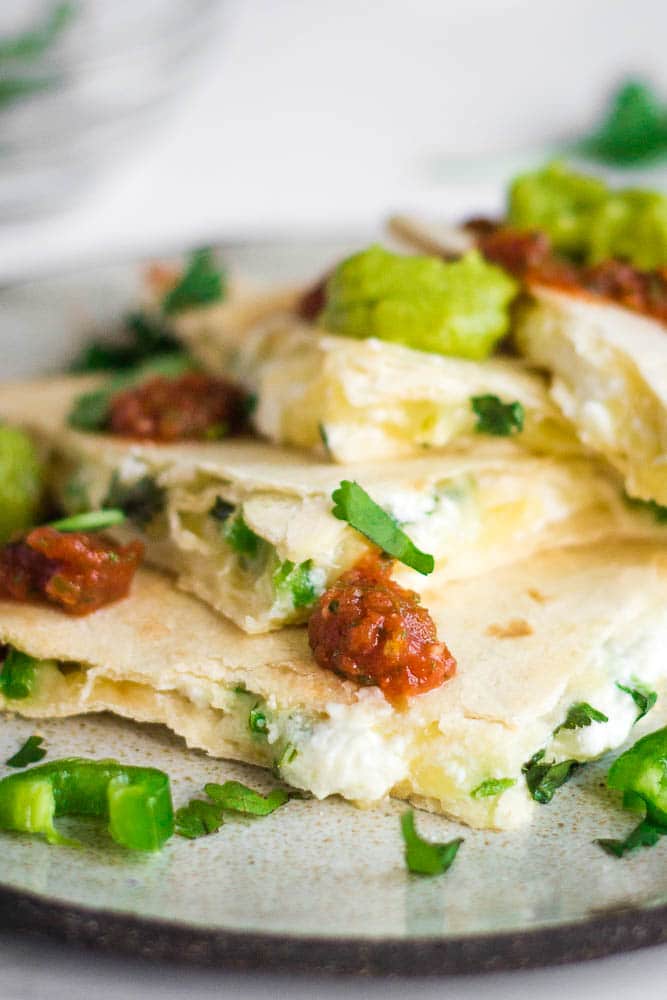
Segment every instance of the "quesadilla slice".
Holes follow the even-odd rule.
[[[72,429],[66,420],[82,388],[98,383],[70,378],[4,387],[0,395],[0,415],[29,429],[49,456],[50,482],[58,503],[68,515],[109,506],[123,509],[131,527],[109,528],[121,541],[142,540],[148,561],[177,575],[179,586],[204,600],[248,632],[261,632],[308,619],[316,598],[342,573],[383,543],[351,515],[339,510],[336,496],[344,484],[356,484],[371,502],[430,560],[433,570],[396,564],[397,581],[419,592],[450,580],[480,573],[547,547],[585,542],[612,536],[663,538],[664,529],[647,516],[629,509],[614,478],[591,461],[532,456],[509,441],[486,442],[480,437],[468,451],[346,468],[317,461],[312,455],[277,448],[245,438],[207,443],[154,444]]]
[[[188,743],[211,754],[276,768],[286,781],[321,798],[335,793],[367,805],[395,795],[477,827],[511,828],[529,820],[541,792],[531,777],[536,757],[568,776],[576,763],[594,758],[624,742],[642,709],[651,706],[667,674],[667,562],[662,546],[632,543],[555,551],[479,578],[452,584],[427,601],[439,632],[459,661],[452,680],[395,708],[376,687],[362,687],[314,664],[305,629],[293,627],[271,635],[247,636],[194,599],[175,590],[166,576],[139,569],[128,598],[81,619],[38,605],[0,602],[0,643],[30,657],[31,683],[18,691],[3,684],[2,706],[31,718],[45,718],[108,710],[137,721],[164,723]]]
[[[208,372],[234,379],[257,399],[251,420],[258,433],[275,443],[313,449],[329,461],[348,463],[400,458],[453,444],[464,446],[482,427],[473,401],[489,397],[506,406],[517,404],[522,412],[521,426],[512,431],[518,443],[530,450],[549,453],[575,453],[581,450],[572,429],[548,396],[545,380],[516,358],[487,357],[491,347],[509,328],[509,304],[516,288],[511,278],[474,255],[456,275],[431,275],[431,265],[445,266],[435,258],[404,258],[375,247],[342,263],[330,280],[340,271],[345,274],[345,286],[326,308],[326,284],[311,289],[257,290],[232,285],[224,301],[188,307],[168,317],[171,328]],[[391,270],[399,270],[392,310],[372,298],[376,283],[382,284]],[[431,309],[410,308],[428,300],[423,286],[433,285]],[[405,261],[418,263],[417,273],[400,274]],[[358,301],[345,302],[348,286],[360,294]],[[373,286],[364,299],[358,286],[368,279]]]

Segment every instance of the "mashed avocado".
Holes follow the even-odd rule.
[[[539,171],[523,175],[513,181],[509,194],[508,223],[522,229],[540,229],[548,234],[556,251],[591,264],[617,257],[644,270],[667,265],[667,198],[659,193],[632,189],[614,191],[599,179],[574,172],[559,163],[553,163]]]
[[[35,450],[29,438],[18,429],[0,425],[0,543],[4,542],[16,531],[27,529],[35,522],[41,502],[42,486],[41,470]]]
[[[397,255],[376,245],[341,262],[329,280],[325,307],[318,321],[332,332],[360,339],[372,337],[400,343],[420,350],[478,360],[486,358],[509,327],[509,305],[518,290],[515,282],[499,268],[485,262],[477,252],[471,252],[452,264],[435,257]]]

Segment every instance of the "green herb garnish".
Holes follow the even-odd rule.
[[[63,533],[76,532],[89,532],[100,531],[115,525],[122,524],[126,519],[126,515],[121,509],[105,509],[78,514],[52,522],[48,526]]]
[[[44,54],[57,38],[72,19],[75,12],[75,4],[68,2],[60,2],[52,5],[41,23],[30,29],[16,36],[0,40],[0,60],[9,59],[30,61]]]
[[[120,509],[130,521],[141,527],[145,526],[156,516],[163,511],[166,503],[166,491],[157,484],[154,478],[148,475],[144,476],[130,484],[122,482],[117,472],[113,473],[108,492],[103,502],[104,508]]]
[[[634,701],[639,711],[635,719],[635,723],[641,719],[655,706],[658,696],[656,692],[640,684],[636,684],[632,687],[625,686],[618,682],[616,684],[618,689],[630,695]]]
[[[593,722],[604,723],[609,721],[608,716],[594,708],[589,704],[585,702],[581,702],[570,707],[567,714],[565,721],[558,726],[553,732],[554,736],[563,730],[574,730],[590,726]]]
[[[539,750],[522,768],[529,791],[533,799],[541,804],[547,804],[551,801],[556,790],[569,780],[579,765],[577,761],[571,759],[559,762],[544,762],[545,750]]]
[[[664,156],[667,152],[667,107],[662,104],[650,86],[637,80],[628,80],[617,89],[612,98],[608,112],[601,125],[588,137],[582,140],[576,148],[581,152],[604,163],[623,166],[633,166]]]
[[[618,858],[622,857],[627,853],[641,847],[650,847],[655,845],[663,835],[667,835],[667,827],[657,826],[644,818],[630,833],[625,839],[598,839],[594,841],[607,853]]]
[[[405,859],[408,870],[413,873],[430,876],[442,874],[448,870],[455,858],[460,846],[463,842],[463,838],[457,838],[445,843],[434,843],[423,839],[418,833],[415,827],[413,810],[408,810],[401,816],[401,830],[405,846]]]
[[[476,432],[499,436],[509,436],[513,433],[523,431],[525,416],[524,406],[518,401],[504,403],[495,395],[488,394],[471,397],[471,407],[477,417]]]
[[[482,782],[472,790],[470,794],[473,799],[479,799],[489,797],[497,796],[516,784],[516,779],[506,778],[494,779],[493,777]]]
[[[287,559],[280,564],[273,574],[273,584],[277,593],[289,593],[291,598],[294,608],[308,607],[315,601],[317,594],[312,578],[312,572],[313,564],[311,559],[297,565]]]
[[[40,745],[43,743],[43,737],[36,735],[31,735],[17,752],[5,762],[7,766],[15,768],[24,768],[30,764],[39,762],[46,756],[47,750]]]
[[[217,267],[213,250],[209,248],[201,248],[192,254],[188,265],[177,284],[165,295],[162,305],[163,311],[167,314],[172,314],[194,307],[199,307],[224,298],[226,291],[226,281],[224,273]]]
[[[224,530],[224,537],[230,547],[238,554],[254,557],[258,555],[264,540],[251,529],[247,525],[241,512],[232,520],[226,520]]]
[[[194,839],[217,832],[223,823],[223,809],[214,803],[198,799],[192,799],[187,805],[178,809],[175,814],[175,831],[178,835],[190,839]]]
[[[629,496],[626,492],[625,501],[629,506],[638,510],[644,511],[648,514],[652,515],[656,522],[660,524],[667,524],[667,506],[662,505],[653,500],[644,500]]]
[[[264,796],[252,789],[237,781],[227,781],[222,784],[214,783],[205,784],[205,792],[215,803],[225,810],[256,816],[267,816],[289,800],[289,793],[281,788],[275,788],[268,795]]]
[[[257,706],[250,709],[248,723],[249,727],[252,732],[259,735],[266,736],[268,732],[268,721],[265,712]]]
[[[177,352],[182,353],[182,348],[178,341],[168,332],[162,323],[143,313],[137,312],[126,315],[118,341],[95,340],[86,345],[70,366],[71,372],[80,373],[103,371],[122,371],[133,368],[157,356],[162,356]]]
[[[332,512],[335,517],[348,523],[389,555],[424,575],[432,574],[434,567],[434,557],[418,549],[393,518],[374,502],[368,494],[358,483],[344,480],[331,496],[335,505]]]
[[[30,697],[34,690],[38,668],[40,661],[35,658],[12,647],[6,655],[0,671],[0,692],[9,700],[22,700]]]

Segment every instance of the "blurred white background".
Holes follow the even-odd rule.
[[[666,0],[371,0],[225,0],[193,79],[184,82],[158,119],[137,131],[132,139],[105,153],[102,168],[67,206],[54,204],[49,215],[0,226],[0,280],[178,246],[197,241],[348,232],[367,228],[390,208],[422,206],[445,214],[492,207],[499,198],[501,178],[518,167],[539,159],[553,142],[574,135],[594,122],[613,86],[629,74],[645,76],[667,99],[667,64],[663,56],[667,24]]]

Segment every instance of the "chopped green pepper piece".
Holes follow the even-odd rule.
[[[0,780],[0,829],[43,834],[49,843],[68,843],[55,828],[54,819],[64,815],[87,816],[107,819],[110,836],[118,843],[133,850],[152,851],[159,850],[174,831],[174,820],[169,778],[161,770],[123,765],[114,760],[93,761],[82,758],[66,758],[33,768]]]
[[[335,333],[360,339],[373,337],[402,344],[420,350],[478,360],[485,359],[509,328],[509,304],[516,294],[518,285],[503,270],[487,262],[474,250],[455,262],[445,262],[438,257],[405,256],[392,253],[379,246],[374,246],[341,262],[327,283],[325,308],[320,317],[321,324]]]
[[[36,735],[31,735],[14,755],[5,762],[7,766],[15,768],[23,768],[32,763],[36,763],[45,757],[47,753],[46,748],[42,747],[43,737]]]
[[[290,595],[294,608],[308,607],[315,601],[317,594],[312,578],[312,571],[313,565],[312,560],[307,560],[297,565],[293,561],[286,560],[279,565],[275,571],[272,579],[275,590],[279,593],[286,593]]]
[[[193,252],[188,265],[177,284],[165,296],[162,305],[164,313],[172,314],[194,307],[199,307],[224,298],[226,290],[226,281],[224,273],[217,267],[213,250],[209,248],[202,248]]]
[[[252,732],[259,735],[266,735],[268,732],[268,721],[265,712],[256,706],[249,711],[249,727]]]
[[[471,408],[478,418],[475,430],[479,433],[484,433],[496,436],[509,436],[515,432],[521,432],[524,426],[525,414],[523,405],[518,401],[503,403],[498,396],[490,394],[471,397]]]
[[[608,787],[622,791],[625,807],[635,811],[645,807],[647,820],[657,826],[667,827],[667,726],[642,738],[616,760],[610,769],[607,779]]]
[[[16,428],[3,425],[0,428],[0,544],[4,543],[15,533],[24,531],[32,526],[37,520],[41,504],[43,488],[42,470],[36,450],[27,434]]]
[[[119,509],[105,509],[82,513],[50,523],[49,527],[61,532],[89,532],[100,531],[112,526],[123,523],[126,519],[125,513]]]
[[[4,660],[0,674],[0,690],[6,699],[13,700],[21,700],[30,697],[35,687],[37,671],[40,661],[11,647]]]
[[[432,876],[442,874],[447,871],[453,862],[464,839],[457,838],[445,843],[434,843],[423,839],[418,833],[415,827],[413,810],[408,810],[401,816],[401,829],[405,847],[405,859],[408,870],[413,873]]]

